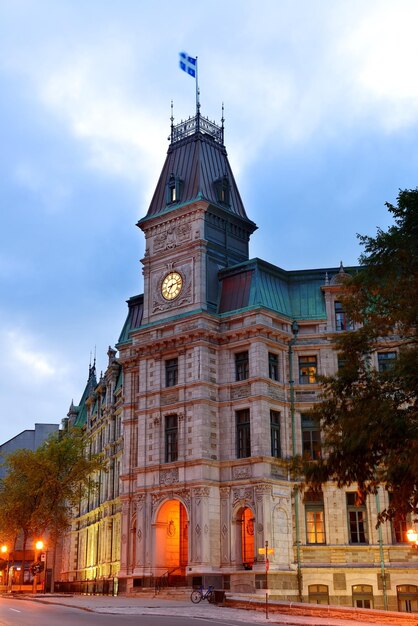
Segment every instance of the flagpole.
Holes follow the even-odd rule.
[[[199,96],[198,75],[198,58],[196,55],[196,109],[197,125],[197,129],[199,132],[200,120],[200,107]]]

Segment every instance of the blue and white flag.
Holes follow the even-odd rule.
[[[184,52],[179,53],[180,59],[179,64],[181,69],[188,74],[194,78],[196,78],[197,64],[197,59],[188,55]]]

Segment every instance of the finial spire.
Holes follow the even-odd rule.
[[[173,141],[174,123],[174,113],[173,104],[173,100],[171,100],[171,115],[170,119],[171,123],[171,141]]]
[[[221,123],[221,129],[222,139],[222,143],[224,143],[224,120],[225,122],[224,115],[224,102],[222,102],[222,106]]]

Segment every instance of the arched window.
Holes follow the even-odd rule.
[[[373,608],[373,589],[371,585],[360,584],[352,586],[352,590],[353,606],[359,608],[367,608],[365,609]]]
[[[418,612],[418,586],[414,585],[397,585],[398,609],[401,612]]]
[[[308,585],[308,597],[310,603],[321,604],[329,604],[329,590],[327,585],[319,584]]]

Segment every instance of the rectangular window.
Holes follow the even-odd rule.
[[[278,355],[273,353],[269,353],[268,357],[269,359],[269,378],[276,381],[279,381],[279,374],[278,359]]]
[[[397,352],[381,352],[377,354],[378,362],[378,372],[384,372],[392,370],[394,368],[397,356]]]
[[[317,371],[317,356],[299,356],[299,384],[311,384],[316,383]]]
[[[280,412],[272,410],[270,412],[271,438],[271,456],[273,457],[280,458],[281,456],[280,427]]]
[[[407,535],[407,531],[409,527],[406,520],[401,518],[395,518],[392,522],[392,533],[393,543],[403,543],[407,544],[408,542]]]
[[[178,382],[178,358],[174,358],[165,361],[165,371],[166,387],[176,386]]]
[[[165,462],[172,462],[177,461],[178,455],[178,422],[177,415],[169,415],[165,417]]]
[[[337,365],[338,371],[341,371],[347,364],[347,359],[342,356],[343,355],[338,354],[337,357]]]
[[[241,381],[249,378],[249,358],[248,351],[237,353],[235,355],[236,380],[237,381]]]
[[[302,426],[302,453],[304,457],[313,460],[319,459],[321,456],[321,441],[319,425],[308,415],[301,414]]]
[[[357,493],[353,492],[346,493],[346,495],[348,522],[349,542],[352,544],[368,544],[367,531],[367,514],[365,505],[359,504]]]
[[[167,204],[177,203],[180,199],[182,182],[177,176],[171,175],[168,181],[167,186],[167,196],[166,200]]]
[[[341,302],[335,300],[334,304],[335,320],[335,326],[337,331],[349,330],[353,329],[353,322],[349,321],[344,310]]]
[[[251,455],[250,421],[250,414],[249,409],[244,409],[236,412],[236,427],[237,449],[237,458],[245,458]]]
[[[304,495],[306,530],[306,540],[308,544],[325,544],[324,504],[322,491],[319,492],[309,491]]]

